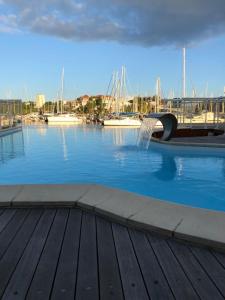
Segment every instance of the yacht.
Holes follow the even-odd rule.
[[[57,115],[49,116],[47,118],[47,122],[50,123],[61,123],[59,122],[63,123],[65,122],[68,123],[79,123],[79,124],[83,122],[83,119],[76,116],[77,115],[71,114],[55,114]]]
[[[126,74],[126,68],[122,65],[121,76],[119,76],[119,73],[113,74],[112,79],[110,82],[110,85],[112,81],[112,88],[111,95],[114,102],[114,107],[113,111],[115,111],[115,114],[110,117],[112,118],[106,119],[101,123],[105,126],[129,126],[140,127],[142,123],[141,121],[136,114],[132,113],[125,113],[125,103],[126,103],[128,99],[127,95]]]
[[[103,125],[106,126],[131,126],[140,127],[142,123],[139,119],[126,117],[117,117],[119,118],[114,118],[106,120],[103,121]]]
[[[75,114],[71,113],[64,113],[63,101],[64,83],[64,68],[62,69],[61,84],[61,94],[60,101],[57,102],[57,112],[58,113],[54,114],[45,115],[45,121],[49,123],[79,123],[79,124],[83,122],[83,119],[76,116]],[[61,109],[60,111],[60,107],[61,105]]]

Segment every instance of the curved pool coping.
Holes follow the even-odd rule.
[[[0,186],[0,208],[9,207],[13,208],[26,207],[80,207],[94,212],[126,225],[145,230],[150,230],[154,232],[212,248],[216,248],[225,251],[225,212],[190,207],[139,195],[132,193],[95,184],[64,184],[62,185],[24,185]]]
[[[201,147],[218,148],[225,148],[225,144],[207,143],[203,143],[185,142],[181,142],[167,141],[163,141],[153,137],[151,139],[152,143],[153,142],[166,145],[177,146],[183,146],[188,147],[186,146],[193,147]]]

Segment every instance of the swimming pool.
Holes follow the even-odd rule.
[[[22,132],[0,138],[0,184],[81,183],[96,183],[118,188],[141,194],[192,206],[225,211],[225,150],[221,149],[174,147],[151,143],[148,150],[137,146],[138,129],[124,128],[105,128],[91,125],[77,126],[62,126],[52,127],[47,125],[25,126]]]

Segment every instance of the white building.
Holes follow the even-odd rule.
[[[36,97],[36,108],[40,109],[41,108],[44,106],[45,102],[45,95],[41,94],[38,94]]]

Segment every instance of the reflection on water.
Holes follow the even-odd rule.
[[[183,174],[183,160],[184,159],[180,158],[178,160],[178,175],[180,178]]]
[[[114,145],[121,146],[119,145],[124,145],[124,137],[123,132],[121,128],[115,128],[113,131],[113,139]]]
[[[6,163],[6,162],[10,160],[24,155],[24,142],[23,133],[22,131],[20,132],[14,133],[6,136],[0,137],[0,164]]]
[[[176,161],[176,156],[170,155],[166,152],[161,150],[163,150],[162,146],[157,148],[159,149],[153,148],[156,149],[152,151],[151,147],[151,145],[149,150],[148,150],[144,147],[143,149],[142,145],[136,146],[138,145],[126,145],[120,147],[120,151],[123,152],[131,151],[132,152],[139,152],[141,156],[142,154],[147,164],[148,163],[149,163],[148,168],[149,166],[149,172],[151,172],[151,176],[153,176],[158,179],[162,181],[171,181],[176,177],[179,170],[180,165],[179,161]],[[150,155],[153,159],[150,158],[147,162],[146,160],[146,156]],[[157,162],[157,166],[153,166],[152,161],[153,161]]]
[[[46,136],[47,131],[47,127],[41,126],[40,125],[37,129],[38,133],[42,136]]]
[[[63,155],[64,162],[65,161],[69,160],[68,159],[68,153],[67,144],[66,140],[65,131],[63,127],[60,127],[60,132],[62,139]]]
[[[198,147],[180,146],[164,145],[157,143],[151,143],[151,145],[149,149],[150,152],[159,153],[166,156],[174,157],[191,158],[196,159],[202,158],[200,159],[209,158],[224,158],[225,160],[225,153],[224,148],[216,148]]]
[[[153,172],[153,175],[160,180],[165,181],[172,181],[177,175],[177,165],[175,160],[174,157],[164,156],[166,155],[161,155],[161,162],[160,167],[157,171]]]
[[[117,146],[121,146],[125,144],[125,136],[126,132],[123,130],[126,128],[120,127],[104,127],[102,131],[103,133],[103,135],[111,132],[113,137],[113,144]]]
[[[116,146],[121,146],[125,144],[125,139],[124,135],[125,135],[123,128],[118,127],[114,127],[116,128],[111,129],[113,133],[113,144]],[[123,151],[116,151],[114,154],[114,159],[118,162],[119,162],[121,166],[124,166],[124,162],[126,158],[126,153]],[[107,127],[106,131],[108,129]]]

